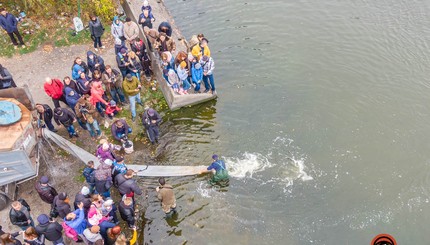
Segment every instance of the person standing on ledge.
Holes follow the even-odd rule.
[[[226,166],[224,161],[219,159],[218,155],[214,154],[212,157],[213,161],[211,165],[205,170],[199,173],[201,174],[213,172],[213,175],[209,183],[213,185],[221,182],[228,181],[229,179],[228,170],[227,172]]]
[[[18,28],[17,26],[18,22],[15,16],[7,12],[5,8],[0,8],[0,24],[2,28],[6,31],[10,38],[16,50],[18,47],[18,45],[20,45],[24,48],[25,48],[25,44],[20,33],[19,34]],[[15,36],[18,38],[19,44],[15,38]]]
[[[205,55],[206,56],[203,56],[200,62],[200,63],[203,68],[203,81],[205,86],[205,90],[204,93],[208,93],[210,89],[212,94],[216,94],[214,79],[213,72],[215,68],[215,64],[213,58]],[[210,86],[209,84],[210,82]]]

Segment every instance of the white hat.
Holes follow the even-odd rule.
[[[90,192],[89,188],[85,186],[83,186],[81,190],[81,193],[84,195],[88,195]]]
[[[113,163],[114,162],[110,159],[106,159],[104,162],[105,164],[111,166]]]
[[[112,206],[113,204],[113,200],[111,199],[107,199],[103,204],[103,206],[106,206],[104,207],[108,206]]]
[[[107,143],[103,143],[102,145],[102,149],[105,151],[109,149],[109,144]]]
[[[148,1],[146,0],[143,2],[143,6],[146,7],[149,5]]]

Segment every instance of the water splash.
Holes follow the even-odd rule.
[[[230,158],[226,158],[227,165],[229,172],[230,176],[237,178],[243,178],[247,177],[252,178],[254,173],[263,171],[267,168],[272,167],[272,164],[269,162],[268,158],[258,153],[250,153],[246,152],[240,157]]]

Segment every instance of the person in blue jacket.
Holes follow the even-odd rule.
[[[192,72],[192,81],[195,85],[195,89],[194,89],[196,93],[200,93],[200,85],[202,81],[203,77],[203,70],[200,63],[192,63],[191,74]]]
[[[64,217],[64,222],[70,227],[74,230],[75,230],[78,235],[82,235],[87,226],[87,222],[85,218],[84,208],[83,210],[84,204],[81,202],[77,205],[79,209],[76,210],[66,215],[65,219]]]
[[[92,74],[93,74],[95,70],[99,70],[102,74],[105,70],[105,66],[104,61],[102,57],[95,54],[91,51],[88,51],[87,54],[87,63],[88,67]]]
[[[7,12],[5,8],[0,8],[0,24],[2,28],[6,31],[15,47],[15,50],[20,44],[24,49],[25,45],[21,35],[18,30],[17,26],[18,22],[15,16]],[[19,44],[18,43],[15,37],[15,36],[18,38]]]
[[[209,173],[213,173],[212,177],[209,183],[213,185],[216,184],[221,184],[227,182],[228,182],[229,178],[228,172],[226,168],[225,162],[223,160],[219,159],[218,155],[214,154],[212,157],[213,161],[211,165],[205,170],[200,173],[200,174]]]

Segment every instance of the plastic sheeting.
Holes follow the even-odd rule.
[[[198,175],[201,171],[206,169],[206,166],[171,166],[149,165],[127,165],[128,168],[134,170],[138,176],[149,177],[167,177]],[[60,147],[85,163],[91,160],[95,163],[95,168],[100,164],[98,158],[92,154],[91,154],[55,133],[52,132],[46,129],[41,130],[45,139],[49,139]]]

